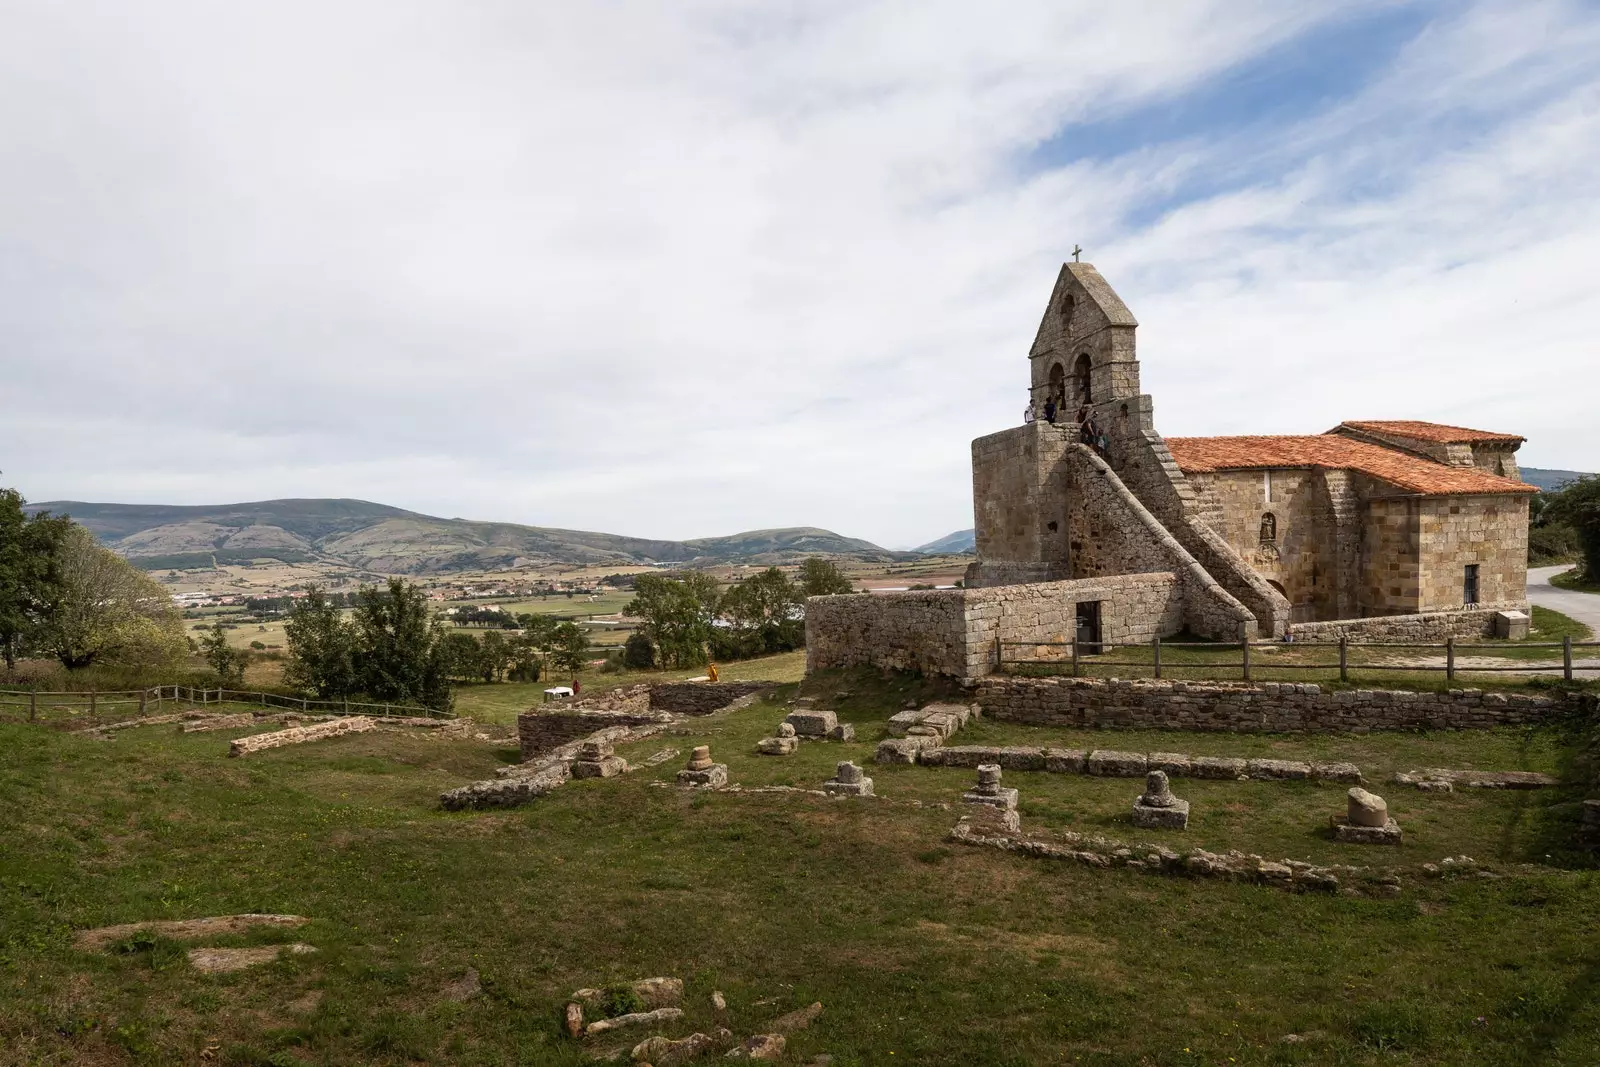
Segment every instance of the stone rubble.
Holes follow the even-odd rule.
[[[1498,789],[1536,789],[1560,785],[1560,780],[1547,774],[1525,771],[1498,772],[1431,768],[1395,774],[1392,779],[1397,784],[1408,785],[1426,791],[1450,792],[1455,787]]]
[[[952,767],[974,767],[988,763],[999,764],[1004,770],[1079,773],[1107,777],[1139,777],[1156,768],[1171,776],[1223,780],[1309,780],[1356,784],[1364,780],[1359,767],[1349,762],[1307,762],[1189,755],[1163,752],[1144,753],[1103,750],[1090,751],[1020,746],[942,746],[936,738],[909,736],[880,741],[874,757],[877,762]]]
[[[591,1037],[621,1029],[647,1025],[657,1025],[673,1022],[683,1017],[683,1009],[675,1007],[664,1007],[649,1011],[632,1013],[597,1020],[586,1025],[584,1029],[584,1037]]]
[[[457,810],[514,807],[522,805],[547,794],[569,780],[567,763],[558,762],[537,773],[518,777],[474,782],[440,793],[440,805],[445,810]]]
[[[759,740],[757,748],[758,753],[765,755],[790,755],[799,749],[799,740],[794,727],[786,721],[779,724],[775,736]]]
[[[636,1063],[648,1063],[653,1067],[674,1067],[699,1057],[719,1047],[725,1047],[733,1041],[735,1035],[723,1028],[719,1028],[712,1034],[697,1032],[681,1039],[675,1040],[657,1035],[646,1039],[633,1047],[629,1057]]]
[[[768,1033],[754,1035],[727,1053],[725,1058],[735,1060],[776,1061],[783,1057],[786,1047],[786,1038],[782,1034]]]

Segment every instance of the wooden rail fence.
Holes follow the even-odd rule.
[[[1105,642],[1081,642],[995,641],[994,658],[998,670],[1017,665],[1069,668],[1073,676],[1079,676],[1086,667],[1138,668],[1150,672],[1155,679],[1163,678],[1163,671],[1239,669],[1243,680],[1252,680],[1253,667],[1281,671],[1338,671],[1340,680],[1347,683],[1351,671],[1372,672],[1443,672],[1452,682],[1458,674],[1503,672],[1530,673],[1560,671],[1567,682],[1582,673],[1600,673],[1600,666],[1575,664],[1573,649],[1600,649],[1600,642],[1575,642],[1568,636],[1558,643],[1519,643],[1513,644],[1461,643],[1450,637],[1443,644],[1371,642],[1352,642],[1342,637],[1338,642],[1164,642],[1158,636],[1150,643],[1151,660],[1100,659],[1107,650],[1118,647]],[[1360,651],[1419,650],[1444,652],[1445,664],[1350,663],[1351,649]],[[1502,659],[1509,650],[1561,650],[1560,662],[1526,662],[1515,665],[1461,665],[1457,657],[1477,652]],[[1273,650],[1338,649],[1337,662],[1317,663],[1255,662],[1251,654],[1252,648]],[[1238,650],[1239,659],[1163,664],[1162,649],[1196,649],[1219,653]],[[1007,654],[1008,648],[1040,650],[1061,649],[1063,653],[1030,659]],[[1120,647],[1147,647],[1125,644]]]
[[[311,714],[400,716],[407,717],[452,718],[452,714],[414,705],[369,703],[346,700],[323,700],[271,693],[171,685],[132,690],[104,691],[51,691],[0,689],[0,717],[47,723],[67,722],[73,725],[100,725],[161,713],[165,705],[204,707],[222,703],[254,705]]]

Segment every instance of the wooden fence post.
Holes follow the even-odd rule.
[[[1243,680],[1247,681],[1251,680],[1250,642],[1247,631],[1241,641],[1242,657],[1242,674]]]
[[[1453,635],[1447,637],[1446,645],[1447,659],[1446,669],[1447,681],[1453,681],[1455,676],[1455,644]]]
[[[37,707],[37,692],[30,690],[29,697],[29,722],[36,721]]]
[[[146,713],[148,691],[141,691],[139,695],[140,699],[140,709],[139,711],[140,717],[144,717]]]
[[[1563,638],[1563,665],[1564,679],[1570,683],[1573,679],[1572,638],[1566,634]]]
[[[1339,662],[1340,682],[1348,682],[1348,635],[1341,632],[1339,642]]]
[[[1157,680],[1161,678],[1161,641],[1158,633],[1153,639],[1153,656],[1154,676]]]
[[[1071,648],[1072,670],[1073,677],[1078,677],[1080,673],[1080,668],[1079,657],[1080,657],[1078,636],[1075,630],[1072,639]]]

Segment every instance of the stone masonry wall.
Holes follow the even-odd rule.
[[[1382,616],[1295,624],[1292,629],[1293,638],[1298,641],[1336,641],[1341,634],[1364,641],[1394,642],[1415,641],[1430,643],[1441,642],[1450,637],[1493,636],[1495,614],[1505,608],[1489,607],[1478,609]]]
[[[968,647],[965,606],[966,590],[914,591],[878,594],[848,594],[809,598],[806,603],[807,672],[862,665],[959,677],[968,677]]]
[[[1537,723],[1565,712],[1567,701],[1544,697],[1489,693],[1471,689],[1437,693],[1366,690],[1328,692],[1313,684],[1267,683],[1206,683],[1175,681],[1126,681],[1073,678],[1032,679],[991,676],[977,687],[976,701],[984,715],[1006,722],[1072,728],[1112,727],[1247,732],[1362,732],[1377,729],[1461,729]]]
[[[1077,603],[1095,601],[1102,603],[1102,637],[1107,643],[1142,642],[1181,631],[1185,618],[1185,587],[1175,574],[1164,572],[964,590],[817,597],[807,600],[807,671],[862,665],[971,679],[983,677],[994,668],[995,641],[1068,642],[1074,633]]]
[[[967,596],[968,648],[978,654],[976,663],[969,658],[968,678],[987,674],[987,659],[997,641],[1051,644],[1071,641],[1076,628],[1076,605],[1093,601],[1101,604],[1101,634],[1104,644],[1147,643],[1158,635],[1165,637],[1181,632],[1184,624],[1184,591],[1177,576],[1169,572],[1109,576],[1101,578],[973,590]],[[1071,655],[1066,649],[1007,649],[1008,657],[1055,658]]]
[[[1479,572],[1479,604],[1518,607],[1526,605],[1527,497],[1507,495],[1434,498],[1425,499],[1420,508],[1420,611],[1448,610],[1463,605],[1464,574],[1466,565],[1477,564]]]
[[[766,681],[728,681],[724,682],[693,682],[661,683],[650,686],[649,704],[650,710],[695,716],[708,714],[726,707],[742,697],[770,688],[777,683]]]

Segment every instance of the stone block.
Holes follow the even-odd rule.
[[[622,757],[607,755],[594,760],[582,759],[573,762],[570,769],[571,777],[575,779],[598,778],[608,778],[623,773],[628,769],[626,761]]]
[[[714,764],[708,768],[679,770],[677,780],[680,785],[702,788],[722,788],[728,784],[728,774],[726,765]]]
[[[1204,779],[1234,780],[1246,774],[1247,761],[1241,758],[1201,756],[1192,758],[1189,777]]]
[[[911,765],[917,763],[920,747],[911,738],[889,738],[880,742],[875,751],[874,761],[878,763]]]
[[[1132,813],[1132,820],[1135,826],[1146,829],[1165,829],[1186,830],[1190,807],[1190,802],[1183,800],[1175,800],[1171,805],[1158,807],[1135,802]]]
[[[1086,755],[1083,750],[1051,749],[1044,749],[1045,770],[1052,773],[1083,773],[1085,765]]]
[[[959,730],[962,724],[962,718],[958,715],[943,711],[925,711],[923,719],[918,725],[932,728],[936,730],[947,739]]]
[[[1311,774],[1311,766],[1306,762],[1269,759],[1249,759],[1246,772],[1250,778],[1268,780],[1307,780]]]
[[[1006,771],[1042,771],[1046,769],[1045,749],[1016,746],[1009,746],[994,750],[995,756],[994,761]]]
[[[757,750],[759,754],[778,756],[790,755],[797,751],[799,744],[799,738],[795,736],[787,737],[771,737],[758,740]]]
[[[890,737],[905,737],[911,728],[921,724],[925,713],[920,710],[912,709],[899,712],[889,718],[885,727]]]
[[[1161,770],[1171,776],[1190,777],[1192,769],[1192,760],[1187,754],[1152,752],[1147,757],[1149,770]]]
[[[1311,777],[1317,780],[1344,783],[1359,783],[1363,781],[1362,773],[1356,764],[1345,762],[1312,762],[1311,767]]]
[[[1139,777],[1146,774],[1148,767],[1148,757],[1144,754],[1110,750],[1094,750],[1089,753],[1085,764],[1086,773],[1096,776],[1111,777]]]
[[[1494,636],[1514,640],[1525,639],[1528,635],[1531,621],[1529,615],[1520,611],[1500,611],[1495,613],[1493,620]]]
[[[999,763],[1001,749],[992,747],[976,746],[946,746],[938,749],[927,749],[922,753],[921,762],[931,765],[954,767],[974,768],[983,763]]]
[[[873,783],[872,778],[865,776],[863,769],[850,761],[842,761],[836,765],[836,776],[823,784],[823,791],[834,795],[873,796]]]
[[[1386,824],[1380,827],[1352,825],[1343,816],[1334,816],[1333,823],[1336,840],[1342,843],[1398,845],[1402,843],[1402,832],[1397,822],[1391,817],[1386,820]]]
[[[974,790],[963,794],[962,799],[965,803],[972,804],[985,805],[1006,810],[1015,810],[1018,802],[1019,792],[1016,788],[998,787],[994,793],[985,793]]]
[[[825,709],[807,709],[797,708],[790,713],[784,721],[791,725],[798,735],[808,737],[826,737],[830,731],[838,727],[836,712]]]
[[[846,742],[855,741],[856,732],[853,724],[845,723],[839,723],[828,731],[826,736],[828,740]]]

